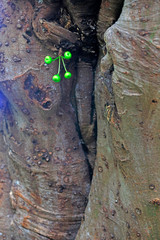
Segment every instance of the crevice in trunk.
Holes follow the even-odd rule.
[[[124,2],[124,0],[114,0],[110,2],[106,1],[107,0],[102,0],[102,1],[99,13],[97,27],[97,36],[99,41],[100,47],[103,51],[105,51],[105,47],[104,34],[106,30],[110,27],[117,21],[121,14]]]

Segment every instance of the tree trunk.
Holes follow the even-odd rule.
[[[158,89],[160,60],[159,51],[160,46],[159,29],[160,8],[159,1],[143,0],[137,1],[125,0],[124,5],[122,0],[99,1],[93,0],[82,1],[24,0],[7,1],[2,0],[0,4],[1,15],[0,22],[0,134],[0,187],[0,235],[9,240],[45,240],[49,239],[62,240],[88,240],[159,239],[160,234],[158,226],[160,199],[158,193],[158,175],[160,150],[159,145],[159,93]],[[66,62],[67,68],[72,74],[72,79],[63,78],[64,72],[61,68],[61,83],[52,82],[52,76],[57,73],[58,65],[56,61],[49,65],[44,64],[44,58],[48,55],[54,58],[68,50],[72,52],[72,59]],[[95,163],[96,143],[95,145],[96,132],[94,99],[96,104],[97,118],[97,155]],[[98,48],[97,37],[99,42],[99,58],[97,64]],[[93,180],[91,171],[94,167]],[[92,178],[92,185],[90,190],[90,183]]]
[[[126,239],[160,239],[160,231],[158,225],[160,217],[159,207],[160,203],[159,189],[160,147],[159,139],[160,97],[158,88],[160,81],[159,68],[160,70],[160,55],[159,51],[160,43],[159,27],[160,11],[159,1],[149,1],[147,0],[135,1],[125,0],[122,12],[117,22],[105,32],[105,38],[107,53],[101,61],[101,74],[99,67],[97,71],[96,92],[96,103],[98,130],[97,149],[97,156],[89,199],[85,215],[85,220],[82,224],[76,240],[102,240],[115,239],[119,240]],[[107,16],[109,9],[103,9],[103,14]],[[109,5],[108,1],[103,1],[105,3]]]
[[[8,1],[2,0],[1,5],[1,17],[0,21],[1,47],[0,59],[1,79],[0,83],[1,131],[1,145],[6,147],[1,149],[2,161],[7,163],[12,182],[11,186],[7,176],[1,167],[6,183],[3,195],[1,206],[9,210],[0,209],[2,217],[1,233],[8,235],[8,239],[29,239],[54,239],[58,240],[75,239],[87,203],[87,199],[90,188],[91,168],[94,164],[95,154],[95,138],[93,131],[95,125],[92,93],[93,93],[93,71],[96,61],[91,58],[95,53],[97,45],[94,23],[94,16],[96,4],[89,2],[84,9],[82,2],[77,2],[76,6],[68,1]],[[45,56],[50,55],[54,58],[67,50],[71,51],[73,56],[71,61],[66,62],[67,68],[72,74],[71,80],[63,78],[64,72],[61,68],[61,83],[52,82],[52,76],[57,73],[58,65],[54,61],[49,67],[44,64]],[[87,8],[91,8],[87,23],[81,21],[87,13]],[[82,89],[84,82],[83,73],[87,81],[84,93]],[[94,35],[86,46],[88,34]],[[7,195],[10,190],[11,209],[9,207],[9,201]],[[8,229],[4,227],[8,221]],[[7,217],[12,213],[13,217]],[[3,201],[6,196],[7,202]],[[82,111],[85,102],[84,112]],[[86,25],[89,21],[90,26]],[[84,45],[88,48],[83,49]]]

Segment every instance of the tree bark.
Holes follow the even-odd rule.
[[[97,71],[96,90],[96,102],[98,129],[97,150],[97,156],[89,199],[85,215],[85,219],[75,240],[102,240],[115,239],[119,240],[126,239],[159,239],[160,234],[158,224],[160,218],[159,209],[159,172],[160,166],[159,121],[160,115],[159,92],[160,74],[159,76],[160,61],[159,46],[160,46],[159,23],[160,14],[159,9],[159,1],[149,1],[147,0],[135,1],[125,0],[123,8],[119,20],[106,31],[104,36],[107,50],[107,54],[103,58]],[[107,7],[103,12],[107,16],[108,11]]]
[[[2,161],[8,161],[7,163],[12,183],[8,181],[8,175],[4,176],[9,185],[5,186],[3,200],[10,190],[11,209],[8,200],[2,204],[8,211],[0,210],[3,215],[1,228],[2,234],[7,234],[9,239],[29,239],[54,239],[59,240],[74,239],[81,222],[87,202],[88,195],[90,188],[91,168],[94,164],[95,154],[95,137],[93,133],[94,123],[92,103],[93,83],[93,70],[96,60],[92,61],[90,51],[96,51],[95,28],[91,31],[92,22],[95,16],[87,17],[91,25],[86,27],[86,23],[76,22],[76,18],[80,20],[86,13],[89,6],[95,11],[95,6],[89,1],[85,9],[80,1],[75,7],[71,2],[54,1],[2,1],[0,7],[2,16],[0,20],[1,48],[0,62],[1,66],[0,97],[1,103],[0,107],[1,113],[1,145],[6,147],[1,149]],[[62,81],[56,84],[52,81],[52,77],[58,69],[57,62],[47,67],[44,63],[45,56],[50,55],[55,59],[61,51],[63,54],[66,50],[70,50],[73,56],[71,62],[66,62],[68,70],[72,72],[72,80],[63,79],[64,72],[61,68]],[[87,83],[85,92],[81,91],[83,82],[82,69],[86,72]],[[83,46],[89,31],[93,37],[85,50]],[[83,108],[84,98],[86,102],[85,110],[79,116],[76,112]],[[8,217],[11,212],[13,216],[10,223]],[[75,9],[73,17],[68,12]],[[7,220],[9,227],[5,228]]]
[[[145,0],[135,1],[129,0],[91,1],[69,0],[59,1],[47,0],[9,1],[1,0],[0,7],[0,136],[0,236],[8,240],[47,240],[51,239],[62,240],[88,240],[159,239],[160,233],[158,228],[160,199],[159,194],[159,171],[160,167],[159,128],[160,106],[159,102],[160,64],[160,57],[159,50],[160,46],[159,25],[160,12],[159,0]],[[68,50],[72,52],[72,59],[66,62],[67,68],[72,74],[72,79],[63,79],[64,72],[61,68],[61,83],[52,83],[52,76],[57,73],[58,64],[55,62],[48,66],[44,62],[45,56],[49,55],[54,58]],[[96,140],[96,118],[94,100],[96,105],[97,119],[97,144]],[[99,57],[97,63],[98,51],[99,44]],[[95,152],[97,156],[95,163]],[[91,178],[92,183],[90,192]]]

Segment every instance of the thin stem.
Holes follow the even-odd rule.
[[[57,58],[51,60],[54,61],[56,60],[61,57],[57,57]]]
[[[58,57],[59,59],[58,71],[57,75],[58,74],[60,73],[60,69],[61,59],[62,58]]]
[[[67,71],[63,58],[62,59],[63,66],[65,70],[65,72],[67,72]]]

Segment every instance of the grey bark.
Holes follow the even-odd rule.
[[[4,214],[0,231],[9,239],[24,239],[28,240],[33,239],[74,239],[81,222],[87,202],[90,185],[90,172],[91,168],[89,161],[93,164],[95,156],[94,147],[95,138],[91,129],[94,124],[91,112],[93,85],[93,63],[87,56],[87,49],[82,49],[87,30],[80,35],[77,31],[78,26],[72,21],[69,12],[61,1],[54,2],[42,1],[2,1],[0,10],[2,15],[0,28],[1,42],[1,69],[0,86],[1,146],[5,145],[1,152],[2,157],[1,161],[5,162],[4,174],[7,169],[9,170],[10,178],[6,174],[5,179],[9,184],[4,191],[1,206],[7,208],[6,212],[1,208],[0,215]],[[52,81],[52,77],[58,69],[57,62],[47,67],[44,63],[45,56],[50,55],[55,58],[61,50],[63,54],[66,50],[70,50],[73,56],[71,61],[66,62],[67,68],[72,74],[72,79],[68,80],[63,78],[64,72],[61,68],[62,81],[57,84]],[[85,95],[81,90],[83,82],[82,75],[82,69],[90,69],[86,73],[88,82]],[[84,98],[87,103],[83,112],[79,116],[76,112],[83,107]],[[79,8],[83,16],[82,4]],[[78,57],[74,51],[79,51]],[[5,196],[7,201],[3,202]],[[73,9],[74,5],[69,7]],[[93,20],[91,15],[89,19]]]
[[[98,124],[97,155],[91,189],[88,203],[85,214],[85,219],[75,240],[102,240],[115,239],[119,240],[126,239],[159,239],[160,235],[159,228],[159,221],[160,217],[159,210],[159,172],[160,166],[159,119],[160,115],[159,93],[160,75],[159,77],[160,61],[159,48],[160,44],[159,25],[160,12],[159,9],[159,1],[135,1],[125,0],[120,18],[105,32],[104,36],[107,52],[105,56],[101,55],[97,72],[96,89],[96,105]],[[106,16],[109,10],[106,8]]]
[[[160,46],[159,26],[160,10],[159,0],[152,1],[144,0],[137,1],[125,0],[123,5],[123,1],[102,1],[99,10],[100,2],[94,1],[7,1],[2,1],[0,8],[2,16],[0,20],[0,101],[0,172],[1,176],[0,205],[0,234],[8,240],[41,239],[71,240],[146,239],[159,239],[160,234],[158,224],[160,218],[159,211],[160,200],[159,195],[159,158],[160,154],[159,141],[159,86],[160,80],[159,76],[160,62],[159,50]],[[44,65],[44,58],[47,54],[55,58],[58,54],[59,50],[72,52],[73,58],[67,65],[73,76],[71,80],[62,79],[61,83],[55,85],[50,78],[58,71],[56,63],[49,66]],[[95,120],[94,95],[97,112],[97,147],[95,143]],[[88,203],[88,196],[93,166],[94,170],[90,194]],[[97,63],[97,49],[96,30],[99,43],[99,58]],[[95,70],[96,62],[97,66],[96,77]],[[98,18],[97,29],[95,24]],[[94,156],[97,149],[96,160]]]

